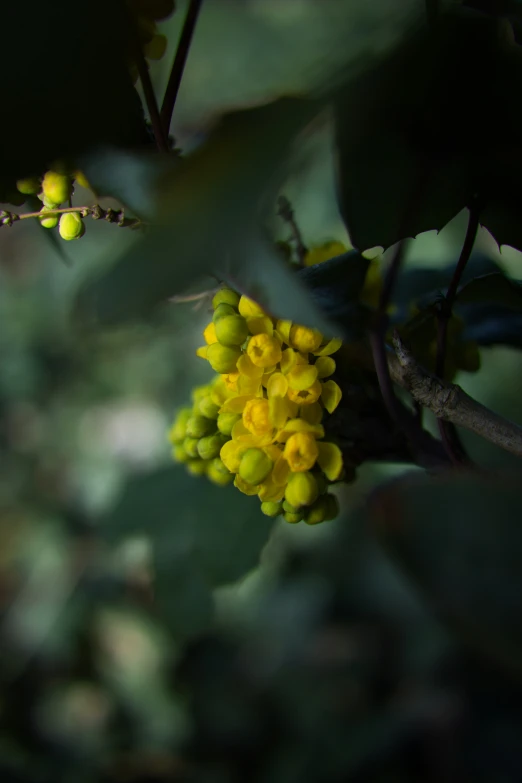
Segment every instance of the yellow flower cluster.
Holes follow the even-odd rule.
[[[197,350],[197,354],[208,361],[217,375],[213,383],[193,391],[193,408],[180,411],[170,432],[174,459],[185,463],[192,473],[205,474],[217,484],[233,482],[242,493],[259,496],[262,511],[269,516],[283,515],[289,523],[304,520],[311,525],[336,517],[338,510],[336,497],[327,492],[328,484],[340,480],[343,473],[342,453],[336,444],[324,441],[323,416],[336,410],[341,398],[341,389],[331,377],[337,367],[333,356],[341,346],[341,339],[325,339],[319,331],[286,321],[271,318],[253,301],[227,288],[220,290],[213,299],[214,317],[204,331],[205,345]]]

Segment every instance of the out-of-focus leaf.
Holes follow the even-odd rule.
[[[270,313],[317,327],[327,333],[334,333],[331,325],[262,237],[260,231],[262,217],[273,203],[291,146],[297,135],[319,112],[321,105],[318,101],[285,98],[263,107],[241,111],[225,117],[203,147],[177,165],[160,172],[157,155],[148,162],[139,157],[133,162],[128,158],[104,156],[86,163],[87,176],[99,190],[112,194],[139,211],[154,224],[147,235],[141,239],[100,278],[91,281],[80,294],[79,311],[106,323],[114,323],[144,316],[172,294],[184,290],[191,281],[208,273],[234,278],[239,288],[261,302]]]
[[[437,479],[416,476],[397,481],[378,491],[370,505],[369,512],[376,534],[390,555],[422,592],[435,612],[449,623],[456,632],[484,654],[507,666],[518,676],[522,676],[522,572],[520,566],[522,559],[522,529],[520,525],[521,485],[517,479],[503,480],[470,474],[460,474]]]
[[[112,541],[137,533],[150,536],[163,568],[170,562],[175,569],[183,561],[202,575],[210,586],[233,582],[257,565],[261,549],[266,542],[273,522],[261,513],[258,500],[241,494],[233,487],[217,487],[204,478],[190,477],[181,466],[172,466],[129,480],[117,505],[101,523],[100,531]]]
[[[461,10],[443,17],[436,26],[419,32],[345,91],[337,107],[337,137],[339,150],[341,207],[353,242],[357,247],[389,246],[400,239],[431,229],[439,229],[479,194],[484,203],[480,220],[492,233],[499,244],[522,245],[522,231],[518,217],[522,208],[519,183],[522,174],[518,164],[522,134],[522,115],[516,98],[522,86],[522,59],[517,47],[510,41],[508,28],[492,16]],[[499,124],[495,116],[486,114],[476,123],[469,123],[475,107],[486,100],[507,120]]]
[[[496,305],[470,305],[460,309],[466,324],[463,335],[464,339],[473,340],[482,346],[504,345],[516,348],[522,348],[522,313]]]
[[[176,638],[192,636],[202,632],[210,626],[213,616],[214,606],[209,586],[196,562],[190,558],[171,558],[160,549],[156,554],[154,565],[154,592],[155,604],[169,631],[174,634]]]
[[[145,126],[142,106],[131,81],[127,65],[129,34],[124,0],[107,3],[102,0],[92,0],[87,6],[62,0],[53,0],[52,4],[26,0],[25,2],[3,4],[0,34],[0,71],[9,76],[2,88],[2,108],[4,120],[0,132],[0,169],[2,180],[10,181],[23,176],[37,174],[58,158],[74,157],[99,144],[133,146],[144,142]]]
[[[512,280],[501,273],[494,273],[478,277],[465,284],[460,290],[457,295],[457,302],[462,304],[473,303],[487,303],[496,304],[507,308],[511,310],[522,310],[522,285],[517,281]]]
[[[434,301],[437,295],[445,292],[455,271],[457,261],[442,267],[433,267],[417,266],[413,260],[399,275],[393,294],[393,303],[400,308],[407,308],[413,303],[427,304]],[[487,256],[477,252],[470,259],[462,275],[462,285],[476,277],[502,271],[499,266]]]

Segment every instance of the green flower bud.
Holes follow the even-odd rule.
[[[222,439],[217,435],[209,435],[201,438],[198,442],[198,455],[204,460],[212,459],[218,456],[223,444]]]
[[[291,475],[285,491],[285,499],[293,506],[297,508],[310,505],[314,503],[318,496],[318,489],[315,477],[309,472],[302,472],[300,473],[295,473]]]
[[[178,412],[174,422],[169,432],[169,439],[172,444],[181,443],[187,435],[186,428],[187,421],[193,416],[191,408],[181,408]]]
[[[279,516],[282,512],[282,504],[276,502],[266,501],[261,504],[261,509],[262,513],[269,517],[273,518]]]
[[[336,496],[332,494],[326,494],[324,498],[326,505],[325,521],[329,521],[334,519],[338,517],[340,512],[339,502]]]
[[[62,239],[68,241],[81,238],[85,232],[85,227],[83,221],[78,212],[69,212],[61,215],[59,222],[59,232]]]
[[[233,315],[237,315],[237,311],[231,306],[225,303],[218,305],[213,315],[213,323],[216,324],[218,320],[224,317]]]
[[[217,342],[208,346],[207,353],[207,358],[213,370],[218,373],[223,374],[235,372],[237,362],[241,355],[241,350],[224,346]]]
[[[299,523],[303,518],[302,514],[298,512],[299,513],[294,513],[286,512],[282,515],[286,522],[293,524]]]
[[[211,433],[215,427],[215,423],[202,415],[192,414],[186,423],[186,435],[192,438],[201,438]]]
[[[30,177],[32,178],[21,179],[16,182],[16,186],[18,191],[23,194],[28,195],[35,195],[40,192],[41,188],[41,183],[40,178],[34,177]]]
[[[41,224],[44,228],[51,229],[55,228],[58,224],[59,220],[59,215],[49,215],[51,216],[39,218]],[[44,214],[52,210],[44,205],[39,212]]]
[[[218,415],[217,421],[217,425],[220,432],[225,435],[231,435],[232,429],[236,422],[242,418],[240,414],[236,414],[227,412],[223,412]]]
[[[241,459],[238,472],[241,479],[250,484],[255,485],[259,484],[268,476],[271,471],[273,466],[273,462],[263,450],[258,448],[251,448],[244,453]]]
[[[305,522],[310,525],[320,524],[325,520],[327,512],[328,502],[325,495],[316,501],[307,512],[305,516]]]
[[[283,500],[282,505],[284,511],[290,513],[296,513],[300,510],[299,509],[291,504],[286,500],[287,499]]]
[[[212,482],[219,486],[225,486],[234,480],[234,475],[230,472],[219,458],[216,458],[208,463],[207,476]]]
[[[212,301],[212,305],[215,311],[220,304],[226,304],[232,307],[237,309],[239,302],[240,298],[239,294],[231,289],[227,288],[221,288],[214,296]]]
[[[220,318],[215,324],[216,337],[221,344],[227,346],[238,346],[244,343],[249,333],[246,320],[241,315],[229,315]]]
[[[202,415],[210,419],[217,419],[219,411],[219,406],[214,403],[209,396],[202,398],[199,402],[198,409]]]
[[[196,459],[191,459],[186,463],[186,467],[189,473],[195,476],[199,476],[204,475],[207,471],[207,464],[204,460]]]
[[[44,198],[55,204],[62,204],[68,200],[72,191],[72,183],[70,177],[54,171],[47,171],[42,182],[42,190]]]
[[[172,456],[176,462],[183,463],[187,462],[190,458],[185,449],[184,444],[175,444],[172,450]]]
[[[185,452],[189,458],[199,458],[198,447],[198,438],[187,437],[183,442],[183,445]]]

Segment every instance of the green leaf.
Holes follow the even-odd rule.
[[[478,277],[465,284],[459,291],[457,295],[457,302],[461,304],[478,304],[483,303],[496,304],[507,308],[511,310],[522,310],[522,285],[518,282],[510,279],[502,273],[494,273]]]
[[[186,473],[183,467],[174,465],[130,480],[126,486],[119,501],[100,525],[101,533],[112,541],[138,533],[150,536],[162,565],[170,563],[177,568],[182,561],[202,575],[209,587],[235,581],[257,565],[261,549],[266,542],[273,522],[261,513],[258,498],[244,496],[234,487],[217,487],[203,477],[194,478]]]
[[[522,175],[522,110],[517,97],[522,89],[522,59],[516,45],[510,40],[508,27],[493,17],[458,8],[454,13],[445,15],[435,27],[419,31],[390,56],[386,57],[353,86],[349,85],[336,107],[340,194],[342,211],[353,242],[360,249],[381,245],[387,247],[399,240],[427,230],[440,229],[457,213],[471,204],[478,193],[482,201],[481,223],[490,230],[499,244],[522,247],[522,231],[519,217],[522,207],[519,183]],[[478,105],[496,106],[496,114],[484,113],[472,122]]]
[[[436,479],[417,476],[399,480],[378,491],[368,508],[376,535],[389,554],[423,594],[434,612],[447,622],[458,635],[484,654],[507,666],[518,677],[522,676],[522,530],[520,523],[520,508],[522,499],[519,480],[502,480],[474,474],[459,474]]]
[[[92,0],[87,9],[79,3],[72,4],[66,0],[53,0],[52,6],[34,1],[3,4],[0,34],[0,71],[10,76],[2,88],[2,105],[5,119],[0,130],[0,168],[2,179],[13,184],[16,178],[40,173],[55,160],[77,156],[101,144],[132,146],[146,143],[146,132],[143,111],[138,95],[132,84],[127,64],[129,39],[126,4],[121,0],[108,3],[103,0]]]
[[[272,314],[315,326],[327,333],[333,333],[331,325],[309,297],[261,234],[262,217],[273,205],[291,147],[297,135],[319,111],[321,104],[311,100],[285,98],[263,107],[241,111],[225,117],[204,146],[176,166],[168,162],[166,174],[157,155],[149,161],[139,157],[102,155],[86,165],[86,174],[98,189],[116,196],[155,222],[148,234],[142,238],[100,278],[92,280],[80,294],[78,305],[80,314],[109,325],[146,316],[161,302],[184,289],[195,279],[209,273],[234,280],[239,288],[261,302]]]

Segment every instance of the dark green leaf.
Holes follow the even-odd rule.
[[[129,36],[126,19],[126,7],[123,0],[108,2],[93,0],[87,6],[62,0],[53,0],[52,4],[29,0],[22,2],[3,4],[0,34],[0,71],[9,75],[2,86],[2,110],[4,119],[0,133],[0,169],[2,178],[10,182],[16,178],[39,173],[58,158],[74,157],[100,144],[133,146],[144,142],[145,126],[141,103],[131,81],[127,65]]]
[[[457,301],[461,304],[477,303],[482,304],[489,303],[499,305],[507,308],[511,310],[522,310],[522,287],[520,283],[510,279],[502,273],[494,273],[475,278],[463,286],[459,291],[457,295]]]
[[[482,346],[505,345],[516,348],[522,348],[522,314],[507,308],[494,305],[470,305],[460,309],[466,325],[462,337],[467,340],[473,340]]]
[[[501,34],[496,18],[467,10],[447,15],[434,28],[423,30],[346,90],[337,106],[337,136],[340,164],[339,179],[342,211],[354,244],[361,249],[380,245],[387,247],[399,240],[432,229],[439,229],[479,194],[484,204],[480,220],[494,235],[498,243],[522,247],[522,233],[519,217],[522,207],[519,184],[521,177],[522,112],[517,98],[522,87],[522,60],[516,46]],[[485,103],[496,106],[496,113],[484,113],[478,122],[469,123],[478,106]],[[498,123],[499,114],[506,121]]]
[[[191,281],[209,273],[234,280],[237,287],[260,301],[270,313],[317,327],[327,333],[334,333],[332,326],[299,284],[295,277],[261,235],[261,216],[273,203],[291,146],[297,134],[318,112],[320,103],[303,99],[282,99],[267,106],[234,113],[224,119],[205,145],[178,165],[168,167],[167,173],[159,172],[158,155],[149,161],[138,158],[103,156],[92,160],[87,169],[88,178],[102,191],[116,196],[155,223],[148,235],[142,238],[100,278],[92,281],[80,294],[79,312],[108,324],[142,317],[171,295],[184,290]]]
[[[423,593],[434,611],[449,623],[456,632],[485,654],[508,666],[518,676],[522,676],[522,530],[520,524],[520,482],[490,478],[469,474],[436,479],[420,477],[402,479],[380,490],[371,504],[370,510],[377,535],[391,556]]]
[[[266,542],[273,522],[261,513],[258,498],[244,496],[234,487],[217,487],[204,478],[192,478],[179,466],[173,466],[130,480],[116,506],[101,525],[101,531],[112,541],[136,533],[150,535],[163,567],[170,562],[177,567],[182,560],[203,575],[208,584],[212,586],[235,581],[257,565],[261,549]]]

